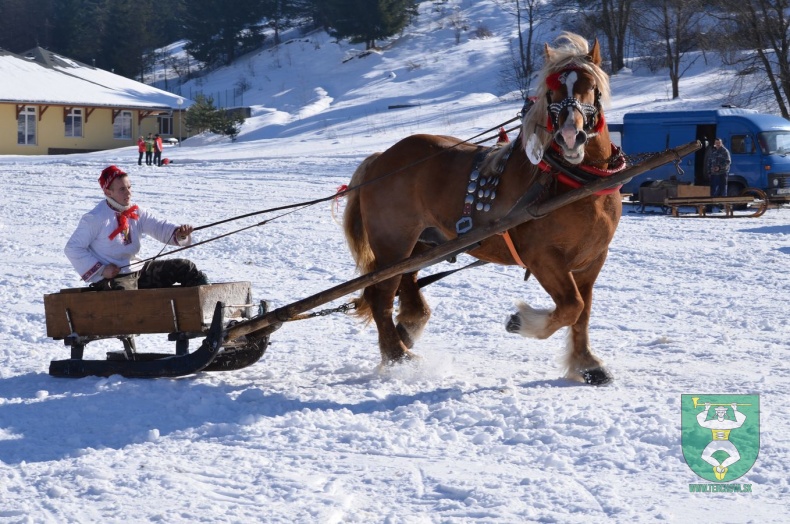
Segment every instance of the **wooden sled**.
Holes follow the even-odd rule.
[[[253,305],[249,282],[236,282],[193,287],[178,287],[124,291],[94,291],[89,288],[68,289],[44,296],[47,336],[62,341],[71,348],[71,358],[51,361],[49,374],[60,377],[110,376],[114,374],[138,378],[174,377],[205,371],[229,371],[252,365],[262,357],[268,345],[269,335],[275,329],[266,329],[231,340],[223,338],[223,332],[230,326],[266,312],[266,303]],[[171,353],[141,353],[136,350],[135,335],[165,333],[170,341],[175,342],[175,351]],[[84,359],[86,345],[92,341],[116,338],[122,342],[124,350],[107,352],[104,360]],[[189,340],[202,337],[203,341],[195,351],[189,352]]]
[[[665,198],[664,205],[669,208],[673,217],[687,217],[691,216],[704,217],[708,216],[709,210],[713,208],[721,208],[724,216],[716,216],[717,218],[756,217],[762,216],[768,208],[768,199],[763,191],[755,188],[747,188],[738,196],[719,196],[687,197]],[[740,208],[749,209],[747,213],[736,214],[735,210]],[[680,211],[684,208],[693,208],[689,213]]]

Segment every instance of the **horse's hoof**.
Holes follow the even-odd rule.
[[[377,368],[380,372],[400,365],[412,363],[418,363],[423,359],[420,356],[407,350],[404,354],[399,357],[383,357]]]
[[[587,384],[598,386],[606,385],[610,383],[614,380],[613,376],[603,367],[599,367],[584,371],[582,374],[584,381]]]
[[[506,330],[511,333],[519,333],[521,328],[521,320],[518,314],[511,315],[506,324]]]

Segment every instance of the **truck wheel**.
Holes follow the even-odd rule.
[[[730,182],[727,186],[727,196],[742,196],[742,193],[745,189],[742,184],[735,182],[736,183]],[[737,210],[742,211],[748,208],[746,205],[736,205],[738,206],[733,206],[733,210]]]
[[[740,196],[743,190],[745,189],[743,185],[737,182],[730,182],[727,186],[727,196]]]

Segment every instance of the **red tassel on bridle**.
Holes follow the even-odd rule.
[[[337,188],[336,195],[334,199],[334,206],[332,214],[339,212],[340,204],[340,199],[349,188],[348,184],[343,184]]]

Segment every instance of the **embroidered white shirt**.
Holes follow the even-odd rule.
[[[160,219],[141,209],[137,211],[139,219],[128,219],[128,232],[117,234],[112,240],[108,237],[118,227],[117,212],[106,200],[102,200],[94,209],[84,215],[66,245],[64,250],[67,257],[81,278],[87,282],[99,282],[102,278],[102,269],[110,263],[119,267],[122,275],[142,268],[137,255],[141,248],[141,237],[145,235],[153,237],[163,243],[178,246],[191,245],[191,236],[180,242],[176,239],[175,230],[180,226]]]

